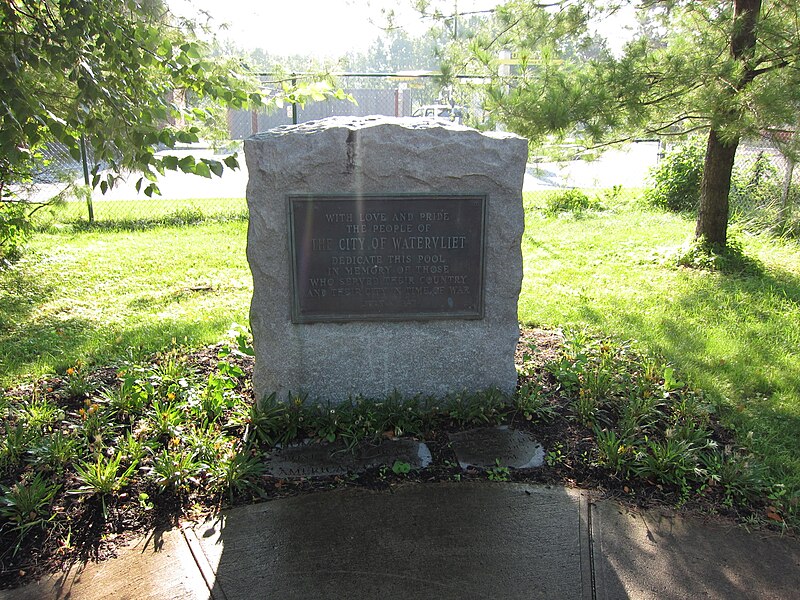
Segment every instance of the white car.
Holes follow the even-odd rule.
[[[464,112],[464,108],[459,106],[441,105],[424,105],[417,109],[412,115],[414,117],[430,118],[447,121],[461,123]]]

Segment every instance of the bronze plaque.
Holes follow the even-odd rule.
[[[483,317],[483,268],[485,213],[485,196],[410,195],[406,196],[289,196],[289,205],[293,287],[293,322],[304,323],[325,321],[441,319],[445,318],[478,319]]]

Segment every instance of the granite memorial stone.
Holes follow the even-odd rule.
[[[412,118],[346,117],[276,128],[245,141],[245,155],[250,176],[247,193],[250,217],[247,252],[254,283],[251,319],[256,357],[254,383],[257,399],[273,392],[285,399],[291,391],[338,403],[352,394],[378,398],[393,392],[437,395],[494,388],[510,394],[516,386],[514,352],[518,337],[517,303],[522,277],[521,237],[524,229],[521,192],[527,154],[527,141],[511,133],[483,133],[456,124]]]

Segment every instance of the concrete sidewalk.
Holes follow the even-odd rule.
[[[665,511],[631,512],[610,501],[594,502],[588,492],[520,484],[483,482],[452,484],[410,484],[379,492],[345,489],[279,500],[231,510],[208,522],[191,524],[133,544],[116,559],[75,569],[61,577],[51,577],[25,588],[0,592],[1,600],[43,599],[158,598],[248,600],[258,598],[554,598],[575,599],[794,598],[800,589],[800,541],[672,515]]]

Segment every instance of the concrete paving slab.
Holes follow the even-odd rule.
[[[800,597],[800,541],[765,532],[749,533],[741,527],[672,515],[669,511],[657,510],[632,512],[611,501],[602,501],[592,506],[592,534],[598,599],[674,600],[707,599],[731,600],[748,599],[787,599]]]
[[[345,489],[243,507],[222,513],[217,519],[186,529],[186,536],[204,570],[212,576],[214,599],[241,600],[256,598],[437,598],[572,599],[591,598],[592,584],[588,556],[586,503],[577,491],[518,484],[477,483],[404,485],[389,491]]]
[[[99,563],[77,564],[61,575],[50,575],[37,582],[12,590],[0,590],[0,600],[102,600],[106,599],[123,600],[206,600],[210,594],[180,529],[174,529],[164,532],[157,532],[136,540],[120,550],[118,557]]]

